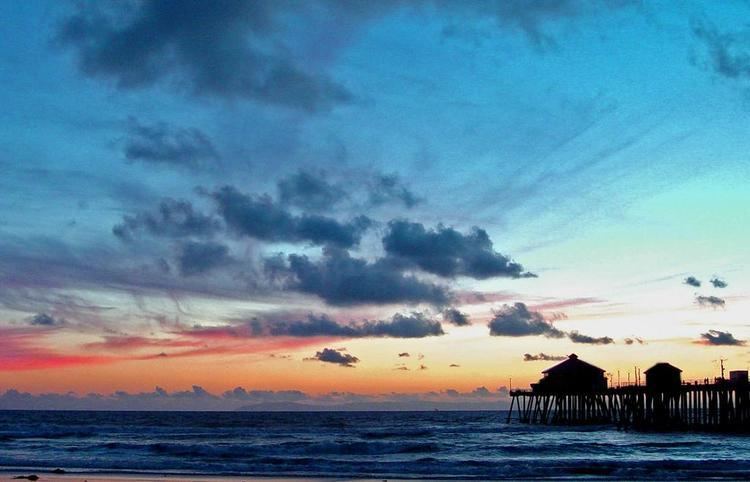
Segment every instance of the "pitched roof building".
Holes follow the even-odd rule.
[[[646,386],[648,390],[662,391],[666,391],[678,389],[681,385],[681,374],[682,370],[666,362],[660,362],[662,363],[657,363],[645,371],[646,379]]]
[[[543,371],[543,378],[537,383],[532,385],[532,391],[537,392],[595,392],[607,390],[607,380],[605,376],[605,370],[579,359],[576,354],[570,354],[567,359]]]

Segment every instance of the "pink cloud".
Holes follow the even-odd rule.
[[[60,368],[72,366],[110,363],[118,359],[115,357],[64,353],[45,346],[40,343],[46,336],[46,332],[42,330],[28,330],[12,328],[0,329],[0,370],[7,371]]]

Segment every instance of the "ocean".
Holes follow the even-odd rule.
[[[64,412],[0,411],[0,471],[30,473],[60,468],[70,472],[127,473],[301,477],[498,479],[502,478],[557,479],[594,478],[633,479],[750,478],[750,439],[744,436],[695,433],[656,434],[620,431],[609,427],[565,427],[531,426],[516,423],[506,424],[504,412],[195,412]]]

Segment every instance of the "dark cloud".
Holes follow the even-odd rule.
[[[728,285],[728,283],[722,279],[717,277],[713,277],[710,281],[714,288],[726,288]]]
[[[642,338],[636,337],[631,338],[629,337],[624,339],[625,344],[628,345],[632,345],[636,343],[641,344],[645,344],[645,342]]]
[[[269,335],[276,336],[311,337],[321,336],[336,337],[348,337],[353,338],[362,336],[361,331],[357,328],[353,326],[338,323],[325,315],[314,315],[310,314],[305,320],[293,321],[283,321],[269,322]]]
[[[446,277],[466,276],[477,279],[485,279],[493,277],[503,277],[518,278],[536,276],[525,271],[521,265],[512,261],[507,257],[494,251],[492,242],[485,230],[474,227],[471,233],[465,235],[451,228],[440,225],[435,229],[427,229],[420,223],[415,223],[402,220],[394,220],[389,223],[387,232],[383,239],[383,246],[388,254],[401,262],[412,264],[427,272]]]
[[[192,204],[187,201],[167,198],[162,200],[156,212],[142,212],[133,216],[127,215],[123,217],[123,222],[114,226],[112,230],[114,235],[125,241],[132,240],[138,233],[143,232],[153,236],[170,237],[176,238],[193,236],[202,237],[207,237],[216,233],[220,228],[219,222],[210,216],[195,211]]]
[[[693,34],[705,47],[711,69],[721,76],[731,79],[745,79],[750,78],[750,44],[748,40],[748,31],[729,33],[723,33],[718,31],[715,26],[704,20],[692,19],[691,24]]]
[[[276,203],[268,196],[254,196],[242,194],[231,186],[225,186],[211,195],[217,203],[221,215],[228,227],[238,234],[266,241],[287,242],[307,242],[317,245],[328,244],[346,248],[357,245],[362,235],[372,224],[369,218],[361,216],[348,223],[343,223],[328,217],[307,214],[296,216]]]
[[[419,370],[426,370],[429,368],[425,365],[420,363]]]
[[[372,206],[379,206],[388,203],[398,203],[408,208],[412,208],[421,202],[422,200],[412,193],[402,182],[397,175],[393,174],[388,175],[382,174],[377,174],[369,184],[369,201]]]
[[[447,288],[433,283],[421,280],[412,275],[405,274],[396,266],[383,259],[370,262],[363,259],[352,258],[347,251],[326,246],[321,260],[312,261],[305,255],[290,254],[285,261],[282,257],[272,258],[266,261],[266,271],[273,276],[281,279],[286,288],[318,296],[330,304],[335,305],[415,303],[430,303],[436,305],[444,305],[451,299]]]
[[[589,344],[604,345],[613,344],[614,340],[610,337],[606,336],[600,337],[594,337],[582,334],[576,331],[570,331],[567,335],[570,340],[574,343]]]
[[[449,368],[458,368],[461,366],[459,365],[454,363],[449,365]]]
[[[65,324],[65,320],[61,318],[56,318],[46,313],[38,313],[31,317],[28,321],[31,325],[49,327],[53,326],[57,326]]]
[[[440,336],[444,334],[441,324],[438,321],[432,320],[422,313],[415,312],[408,315],[396,314],[388,321],[383,321],[367,322],[362,325],[364,333],[368,336],[385,337],[410,338],[419,338],[429,336]]]
[[[455,308],[449,308],[443,311],[443,319],[448,322],[456,326],[467,326],[471,324],[468,315],[462,312]]]
[[[354,98],[348,89],[325,74],[324,67],[306,60],[307,54],[297,46],[321,41],[321,36],[309,36],[300,24],[318,26],[312,31],[325,30],[328,41],[318,48],[345,45],[354,32],[382,16],[428,10],[461,25],[493,24],[501,29],[521,31],[539,50],[555,45],[554,39],[543,27],[549,22],[586,16],[638,3],[627,0],[596,2],[580,0],[549,0],[530,2],[525,0],[483,1],[435,0],[363,2],[324,0],[306,2],[222,0],[211,1],[186,0],[179,2],[77,2],[75,10],[61,22],[56,37],[59,44],[73,51],[80,72],[89,77],[108,81],[121,90],[134,90],[156,86],[179,89],[195,96],[226,99],[245,99],[312,112],[326,111],[337,105],[349,103]],[[404,197],[403,203],[414,203],[413,198]]]
[[[129,161],[141,161],[147,163],[168,165],[199,169],[204,168],[220,158],[210,138],[201,130],[194,128],[177,128],[162,122],[149,125],[140,123],[137,119],[131,118],[129,122],[127,135],[124,142],[123,151],[125,158]]]
[[[410,354],[407,352],[403,352],[398,354],[398,357],[410,357]]]
[[[204,274],[220,266],[228,264],[231,260],[229,253],[228,247],[222,244],[213,242],[198,242],[191,241],[180,244],[179,253],[177,259],[181,276],[191,276],[200,274]]]
[[[715,308],[718,307],[724,307],[726,303],[724,299],[712,295],[710,296],[697,295],[696,298],[696,302],[701,306],[710,306]]]
[[[318,351],[314,356],[307,360],[317,360],[322,362],[336,364],[347,367],[354,367],[354,365],[360,361],[357,357],[340,350],[328,348],[324,348],[322,351]]]
[[[527,362],[536,361],[559,361],[564,360],[567,358],[566,356],[550,355],[543,353],[539,353],[535,355],[529,353],[525,353],[523,357],[523,361]]]
[[[517,302],[513,306],[505,305],[494,313],[494,317],[488,324],[491,336],[507,336],[516,337],[541,335],[551,338],[560,338],[567,337],[574,343],[597,344],[610,344],[615,342],[611,337],[593,337],[582,334],[576,331],[566,332],[558,329],[539,312],[532,311],[523,303]],[[558,318],[562,315],[558,313]]]
[[[275,37],[277,15],[287,2],[227,0],[204,2],[200,0],[103,4],[99,2],[83,2],[76,11],[65,20],[58,33],[58,42],[75,50],[80,71],[87,76],[111,81],[121,90],[139,89],[167,82],[200,96],[248,99],[312,112],[326,110],[337,104],[351,101],[351,95],[345,88],[320,74],[307,71],[295,62]]]
[[[306,337],[323,336],[352,338],[375,337],[406,338],[421,338],[429,336],[442,336],[444,332],[440,323],[419,312],[415,312],[407,315],[397,313],[389,320],[366,321],[357,323],[345,324],[338,323],[324,315],[317,316],[309,314],[306,320],[286,322],[281,321],[269,322],[268,333],[273,336],[283,336]]]
[[[690,286],[696,287],[700,287],[702,282],[695,277],[693,276],[689,276],[684,279],[683,283]]]
[[[505,305],[494,313],[494,317],[488,324],[491,336],[510,336],[514,337],[538,335],[542,335],[552,338],[561,338],[565,336],[564,332],[556,328],[539,313],[530,311],[524,303],[519,302],[511,306]]]
[[[742,346],[746,344],[746,341],[737,339],[730,333],[717,330],[710,330],[707,332],[701,334],[701,340],[696,343],[700,344],[722,346]]]
[[[300,170],[294,174],[280,180],[277,184],[279,195],[279,200],[284,203],[296,206],[303,209],[320,210],[331,208],[348,196],[342,188],[327,181],[322,174],[315,174],[305,171]]]

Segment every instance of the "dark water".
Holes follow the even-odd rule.
[[[61,467],[69,471],[133,472],[394,478],[553,478],[600,477],[623,479],[664,479],[724,477],[750,477],[750,441],[747,437],[689,433],[671,434],[650,434],[623,432],[608,428],[556,428],[506,424],[500,412],[317,413],[10,412],[0,412],[0,469],[34,471]]]

